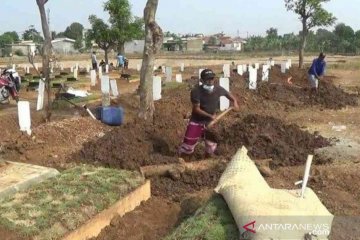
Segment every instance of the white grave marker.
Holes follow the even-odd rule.
[[[96,84],[96,70],[91,70],[90,74],[91,82],[91,86],[95,86]]]
[[[73,75],[73,76],[76,80],[78,77],[78,73],[77,69],[75,69]]]
[[[79,63],[76,63],[75,68],[78,69],[79,69]]]
[[[162,96],[161,95],[162,84],[161,77],[159,76],[154,76],[153,79],[153,100],[155,101],[160,100]]]
[[[286,73],[287,65],[287,63],[281,63],[281,71],[282,73]]]
[[[31,124],[30,107],[30,103],[27,101],[19,101],[18,104],[18,117],[19,121],[20,131],[26,131],[28,135],[31,135]]]
[[[37,103],[37,111],[41,110],[43,109],[44,101],[45,82],[45,79],[41,80],[39,80],[38,94]]]
[[[119,95],[117,84],[116,80],[110,80],[110,83],[112,94],[114,97],[118,97]]]
[[[243,65],[239,65],[238,64],[237,69],[238,74],[242,76],[243,74]]]
[[[15,72],[16,70],[16,65],[14,64],[13,63],[12,68]]]
[[[166,67],[164,66],[162,66],[162,73],[165,74],[166,72]]]
[[[26,66],[26,74],[29,74],[30,72],[30,67],[28,66]]]
[[[70,71],[71,73],[74,72],[74,67],[70,67]]]
[[[205,69],[199,69],[199,85],[201,86],[202,85],[201,78],[201,72]]]
[[[90,65],[87,65],[86,70],[87,73],[91,72],[90,71]]]
[[[273,60],[272,59],[270,65],[273,66],[275,66],[275,61]]]
[[[224,111],[230,107],[230,102],[226,97],[222,96],[221,98],[220,96],[220,111]],[[230,86],[229,83],[229,78],[220,78],[219,83],[219,85],[228,91],[229,91]]]
[[[184,72],[185,64],[183,63],[181,63],[180,67],[180,71],[183,72]]]
[[[268,81],[269,79],[269,72],[270,66],[268,65],[263,65],[262,72],[262,81]]]
[[[255,63],[255,69],[258,70],[260,66],[259,63]]]
[[[243,71],[245,74],[248,70],[247,65],[245,63],[243,66]]]
[[[99,79],[101,79],[103,75],[102,72],[102,68],[98,68],[100,69],[98,71]]]
[[[36,70],[38,70],[38,64],[36,62],[34,65]]]
[[[176,82],[181,83],[182,83],[182,75],[180,74],[176,74]]]
[[[62,63],[60,66],[60,70],[63,71],[64,69],[64,67]]]
[[[105,73],[109,73],[109,66],[110,65],[106,64],[105,69]]]
[[[107,75],[105,75],[101,77],[101,83],[102,101],[102,105],[103,107],[110,106],[110,83],[109,76]]]
[[[224,64],[223,68],[224,78],[226,78],[230,77],[230,64]]]
[[[166,67],[166,82],[171,82],[172,80],[172,67]]]
[[[257,86],[257,70],[251,67],[249,67],[249,89],[252,90],[256,90]]]
[[[141,69],[141,64],[137,64],[137,71],[140,71]],[[154,70],[156,70],[156,67],[154,65]]]
[[[288,59],[288,62],[287,60],[289,68],[293,67],[292,66],[292,60],[290,59]]]

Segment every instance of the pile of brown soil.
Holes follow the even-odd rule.
[[[290,166],[303,164],[306,160],[308,154],[313,154],[315,149],[331,145],[329,141],[321,136],[315,135],[302,130],[296,125],[286,125],[280,120],[269,116],[249,115],[242,119],[231,118],[225,121],[211,132],[210,138],[214,138],[221,143],[219,146],[219,153],[229,156],[235,154],[236,150],[242,146],[247,146],[250,156],[254,159],[263,159],[272,158],[275,166]],[[316,162],[321,163],[329,161],[329,159],[318,159],[317,157]]]

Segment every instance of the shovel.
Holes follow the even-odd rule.
[[[212,121],[209,123],[207,127],[208,129],[212,127],[224,117],[228,113],[233,110],[233,107],[228,108],[226,111],[223,112],[219,115]]]

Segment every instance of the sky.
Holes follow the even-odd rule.
[[[301,24],[296,14],[286,11],[283,0],[197,0],[159,0],[159,4],[157,14],[157,21],[164,31],[168,31],[176,33],[198,33],[211,34],[223,32],[231,36],[237,36],[238,34],[242,37],[254,35],[264,35],[267,29],[274,27],[278,29],[279,34],[289,33],[293,32],[297,34],[301,27]],[[88,16],[92,14],[107,20],[109,16],[103,9],[104,0],[50,0],[46,5],[46,9],[50,9],[50,26],[52,31],[60,32],[65,30],[67,26],[74,22],[78,22],[89,28]],[[0,34],[7,31],[16,31],[20,34],[31,25],[35,25],[36,30],[41,31],[41,25],[39,13],[35,0],[1,0]],[[351,26],[355,31],[360,29],[360,0],[332,0],[323,6],[337,17],[337,23],[341,22]],[[132,6],[133,15],[141,17],[147,0],[128,0]]]

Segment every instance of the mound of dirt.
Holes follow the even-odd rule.
[[[296,125],[285,125],[281,120],[266,116],[254,115],[249,115],[242,119],[228,119],[218,127],[213,129],[209,136],[220,142],[219,149],[219,153],[230,156],[234,154],[238,148],[244,145],[248,148],[250,156],[254,159],[262,159],[273,158],[273,167],[282,166],[288,166],[304,164],[308,154],[313,154],[315,149],[331,145],[329,141],[321,136],[315,135],[302,130]],[[329,159],[322,159],[316,158],[316,163],[323,163],[329,161]]]

